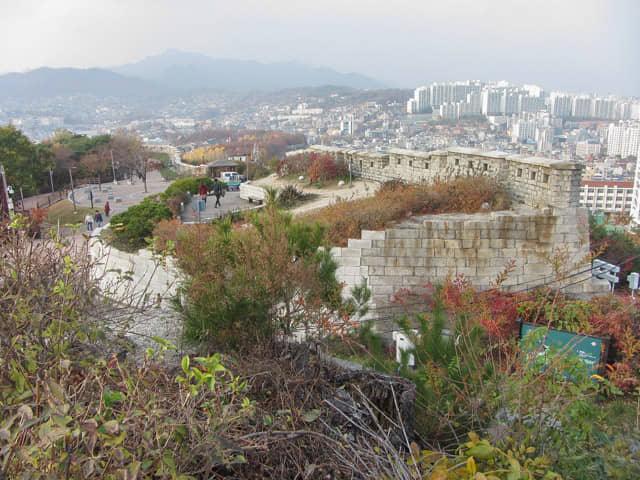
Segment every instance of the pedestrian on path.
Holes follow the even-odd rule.
[[[221,206],[220,202],[220,198],[223,194],[223,188],[221,184],[218,180],[217,177],[214,181],[213,187],[212,189],[214,194],[216,198],[216,202],[214,207],[216,208],[219,206]]]
[[[110,212],[111,208],[108,201],[107,200],[104,207],[105,215],[108,219]]]
[[[200,183],[199,189],[200,199],[204,201],[205,205],[207,205],[206,204],[208,189],[204,182],[202,180]]]
[[[95,212],[94,219],[97,226],[99,228],[102,226],[103,218],[99,210],[96,210]]]
[[[92,214],[87,214],[84,219],[84,223],[85,223],[87,227],[87,231],[92,231],[93,229],[93,217],[90,215]]]

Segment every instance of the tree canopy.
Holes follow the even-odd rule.
[[[4,165],[8,183],[16,188],[22,187],[24,194],[34,193],[42,182],[44,176],[47,170],[53,166],[51,159],[53,154],[49,146],[45,145],[34,144],[19,130],[12,125],[0,127],[0,163]]]

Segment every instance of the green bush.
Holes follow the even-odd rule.
[[[178,180],[174,182],[161,194],[161,198],[165,201],[174,197],[178,197],[182,199],[181,201],[185,201],[187,192],[189,192],[193,195],[197,194],[199,189],[200,183],[204,182],[208,189],[212,189],[213,181],[210,177],[191,177]]]
[[[196,226],[178,236],[177,249],[180,267],[190,276],[183,289],[183,303],[178,305],[185,317],[185,332],[188,339],[199,342],[217,342],[231,347],[272,340],[276,334],[290,334],[293,328],[304,325],[339,295],[339,286],[335,279],[335,264],[325,250],[317,250],[324,235],[321,227],[292,222],[292,218],[271,205],[249,217],[251,227],[234,230],[229,219],[209,225]]]
[[[110,223],[110,228],[112,235],[112,243],[118,248],[128,251],[135,251],[147,245],[147,239],[151,236],[156,224],[162,220],[172,219],[173,215],[171,209],[165,204],[154,200],[150,197],[146,197],[140,204],[129,207],[126,211],[112,216]]]
[[[89,255],[78,255],[75,244],[64,243],[58,238],[34,241],[17,218],[10,229],[0,229],[0,249],[4,253],[0,266],[0,411],[0,479],[51,479],[220,478],[215,469],[226,471],[228,465],[246,461],[233,443],[224,439],[235,434],[253,412],[253,405],[244,394],[247,384],[231,374],[218,355],[182,359],[180,376],[169,374],[162,366],[162,354],[173,346],[158,338],[159,352],[148,349],[138,362],[107,353],[114,348],[111,339],[105,342],[104,319],[96,314],[96,307],[106,317],[119,316],[126,305],[99,304],[98,279],[93,277],[95,262]]]
[[[288,185],[281,189],[278,193],[278,199],[279,205],[285,208],[290,208],[305,197],[305,194],[296,188],[295,185]]]
[[[450,453],[460,452],[460,439],[465,431],[475,431],[491,438],[491,445],[505,452],[531,451],[544,460],[545,466],[567,478],[594,479],[609,478],[639,478],[638,454],[633,449],[634,441],[622,419],[614,427],[611,417],[605,420],[603,405],[610,400],[605,395],[621,393],[611,383],[599,377],[590,377],[586,365],[570,352],[551,347],[543,348],[541,340],[546,334],[546,327],[539,328],[524,338],[522,347],[516,339],[502,340],[487,336],[479,321],[483,307],[474,302],[474,312],[463,314],[459,302],[457,310],[451,309],[452,288],[436,288],[425,305],[431,304],[429,313],[398,320],[399,325],[411,339],[416,347],[404,353],[401,365],[391,364],[373,337],[360,335],[359,340],[376,360],[372,365],[389,373],[397,372],[415,382],[417,388],[415,425],[420,435]],[[408,355],[415,356],[415,369],[406,368]],[[451,327],[451,334],[444,336],[446,326]]]

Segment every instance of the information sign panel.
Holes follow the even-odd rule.
[[[576,334],[555,329],[547,329],[546,327],[522,322],[521,327],[521,340],[528,333],[537,328],[545,328],[546,332],[541,341],[544,345],[545,349],[551,347],[564,351],[570,351],[586,364],[590,375],[603,372],[604,361],[608,346],[608,340],[600,337]]]

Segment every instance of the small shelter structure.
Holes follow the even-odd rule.
[[[221,172],[226,171],[230,171],[237,172],[238,166],[236,162],[228,159],[224,159],[222,160],[218,160],[207,164],[209,175],[212,178],[216,178],[220,176]]]

